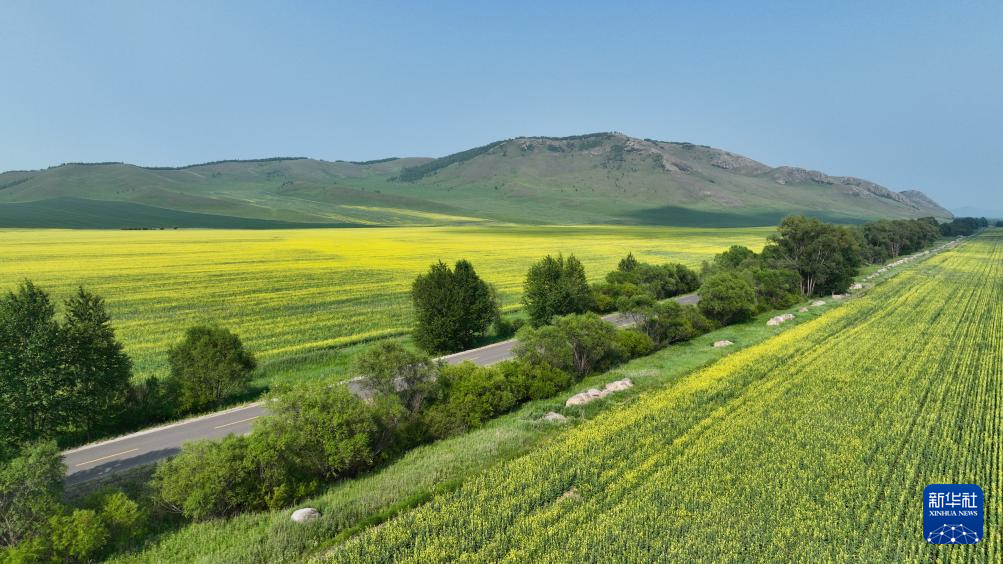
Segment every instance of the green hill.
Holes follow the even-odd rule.
[[[692,144],[641,140],[612,132],[562,138],[530,137],[500,141],[437,159],[409,158],[363,162],[327,161],[302,158],[281,158],[245,161],[223,161],[176,168],[151,168],[118,163],[66,164],[39,171],[14,171],[0,174],[0,226],[123,227],[123,208],[109,203],[140,205],[128,226],[184,226],[229,227],[250,219],[263,228],[284,225],[411,225],[468,223],[484,221],[555,224],[635,224],[733,226],[769,225],[790,212],[805,213],[836,221],[853,222],[882,217],[950,217],[950,213],[918,191],[895,192],[868,181],[789,167],[772,167],[726,151]]]

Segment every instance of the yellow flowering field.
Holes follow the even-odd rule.
[[[782,561],[815,562],[1001,561],[1000,513],[1003,508],[1001,429],[1003,422],[1003,231],[995,230],[915,265],[848,304],[682,378],[676,384],[576,426],[545,447],[478,475],[458,489],[352,538],[325,557],[331,561],[469,562]],[[944,546],[926,544],[922,529],[923,488],[930,483],[979,484],[985,492],[986,539],[974,545]]]
[[[50,290],[59,301],[80,284],[105,297],[117,331],[141,376],[165,371],[167,349],[191,323],[216,321],[236,331],[262,360],[409,331],[412,319],[408,290],[412,279],[434,261],[470,260],[483,278],[495,285],[507,309],[517,308],[524,274],[531,262],[548,253],[574,253],[583,261],[591,278],[598,279],[629,251],[644,260],[682,262],[693,266],[736,243],[759,249],[773,228],[702,229],[654,227],[566,227],[474,226],[448,227],[281,230],[194,230],[140,231],[96,230],[0,230],[0,290],[9,290],[26,277]]]

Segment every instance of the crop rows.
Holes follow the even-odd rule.
[[[735,242],[759,249],[770,229],[695,229],[616,227],[496,227],[333,229],[270,231],[188,230],[170,231],[99,231],[19,230],[0,231],[0,292],[12,289],[21,279],[30,278],[62,299],[81,283],[106,298],[117,329],[141,376],[164,372],[167,348],[190,324],[215,320],[238,332],[260,359],[270,358],[406,332],[413,323],[408,288],[414,277],[436,260],[470,259],[483,277],[496,285],[506,307],[516,307],[528,264],[548,253],[575,252],[596,278],[613,267],[627,251],[654,261],[674,260],[694,266]]]
[[[588,421],[542,449],[473,478],[460,489],[349,540],[326,556],[333,561],[645,561],[772,560],[795,561],[1000,561],[1001,461],[1000,427],[1003,416],[1003,234],[996,230],[913,266],[853,302],[758,345],[733,354],[632,405]],[[922,537],[922,491],[929,483],[973,483],[981,485],[986,495],[986,539],[974,546],[929,546]]]

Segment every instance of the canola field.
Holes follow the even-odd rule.
[[[771,561],[996,561],[1003,560],[1001,536],[1003,440],[1003,230],[994,230],[911,267],[847,304],[763,343],[735,353],[633,403],[579,425],[545,447],[477,476],[455,491],[352,538],[325,556],[330,561],[474,562]],[[984,488],[987,537],[976,545],[939,546],[926,543],[922,528],[923,488],[931,483],[974,483]]]
[[[576,253],[593,279],[598,279],[629,251],[643,260],[681,262],[695,267],[735,243],[760,249],[773,228],[700,229],[653,227],[573,227],[479,226],[447,227],[289,230],[183,230],[171,231],[65,230],[0,230],[0,291],[7,291],[27,277],[48,290],[60,301],[79,284],[105,297],[116,328],[136,366],[136,377],[166,373],[166,349],[179,338],[187,326],[201,322],[217,322],[237,332],[261,361],[408,332],[413,322],[408,290],[414,277],[438,259],[451,264],[462,257],[470,260],[483,278],[495,285],[506,309],[517,309],[526,270],[533,261],[549,253]]]

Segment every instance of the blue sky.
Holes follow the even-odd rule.
[[[4,0],[0,14],[0,170],[38,168],[69,161],[122,161],[147,165],[175,165],[229,158],[292,156],[358,160],[395,156],[439,156],[502,138],[524,135],[563,135],[612,130],[640,137],[701,143],[741,153],[773,165],[790,164],[871,179],[894,189],[921,189],[948,206],[1003,208],[1003,193],[998,168],[1003,139],[1003,2],[772,2],[370,2],[59,2]]]

